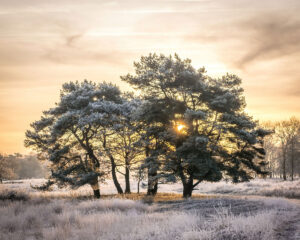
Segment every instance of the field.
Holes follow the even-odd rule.
[[[288,182],[282,182],[278,180],[255,180],[249,183],[233,184],[224,182],[200,184],[192,199],[182,200],[180,195],[181,191],[181,184],[162,184],[159,189],[160,193],[155,199],[147,198],[144,194],[116,195],[110,181],[101,188],[101,193],[106,196],[101,200],[94,200],[91,196],[92,192],[89,187],[83,187],[75,191],[55,189],[51,192],[41,193],[32,189],[30,185],[40,184],[43,179],[33,179],[5,183],[0,185],[0,240],[43,239],[116,239],[183,239],[187,240],[206,239],[226,240],[237,239],[265,240],[274,239],[300,239],[300,218],[299,189],[300,181]],[[133,193],[137,184],[132,183]]]

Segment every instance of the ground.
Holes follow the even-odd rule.
[[[54,192],[42,193],[37,192],[29,186],[41,183],[43,180],[32,179],[12,182],[4,182],[0,187],[0,234],[0,240],[37,239],[107,239],[111,240],[124,239],[136,240],[141,239],[180,239],[189,240],[204,239],[229,240],[234,239],[238,240],[279,239],[286,240],[300,239],[300,218],[299,181],[291,182],[282,182],[278,180],[255,180],[251,182],[236,185],[224,182],[216,183],[201,183],[193,199],[182,200],[180,193],[182,187],[178,184],[164,184],[159,186],[160,194],[154,199],[145,197],[144,193],[127,195],[115,195],[114,189],[110,181],[101,188],[104,199],[100,200],[91,199],[91,191],[87,186],[75,191],[54,189]],[[134,192],[136,183],[132,184]]]

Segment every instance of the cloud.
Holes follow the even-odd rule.
[[[65,37],[65,40],[66,46],[71,47],[73,47],[76,41],[77,41],[82,37],[85,35],[82,33],[78,33],[80,34],[73,34]]]
[[[246,40],[245,45],[247,45],[248,52],[247,50],[244,55],[240,57],[236,63],[238,67],[242,68],[256,61],[265,60],[269,60],[277,58],[281,58],[287,55],[296,55],[300,53],[300,19],[294,16],[270,15],[265,15],[254,18],[248,20],[240,25],[241,30],[244,29],[249,33]]]

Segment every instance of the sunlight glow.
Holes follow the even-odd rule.
[[[185,125],[181,124],[179,124],[177,125],[177,129],[180,133],[181,130],[185,128]]]

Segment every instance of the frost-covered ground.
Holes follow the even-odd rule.
[[[226,194],[249,195],[255,195],[270,196],[292,198],[296,198],[300,199],[300,180],[292,181],[284,181],[277,179],[254,179],[253,181],[235,184],[228,182],[227,183],[223,181],[215,183],[207,183],[207,182],[199,184],[197,189],[195,192],[199,193],[218,194]]]
[[[193,193],[198,194],[211,194],[215,195],[218,194],[225,195],[223,194],[234,195],[254,195],[267,196],[282,197],[300,199],[300,180],[298,179],[294,181],[284,181],[277,179],[254,179],[253,181],[235,184],[223,181],[215,183],[205,182],[199,184]],[[29,185],[41,185],[45,180],[43,179],[29,179],[25,180],[14,181],[11,185],[8,180],[2,184],[2,188],[17,189],[22,189],[27,192],[36,192]],[[72,191],[64,189],[54,189],[51,195],[77,194],[82,195],[89,195],[93,192],[89,186],[85,186],[75,191]],[[174,184],[159,184],[159,192],[174,193],[182,193],[182,186],[179,182]],[[115,194],[116,191],[111,180],[106,183],[101,185],[101,194]],[[131,185],[132,192],[136,192],[137,187],[136,182],[132,182]],[[139,191],[146,192],[145,188],[141,187]]]
[[[300,239],[300,209],[299,200],[288,200],[283,198],[255,196],[253,195],[264,195],[268,191],[277,192],[281,189],[281,193],[294,192],[292,196],[299,196],[299,180],[294,182],[282,182],[274,180],[256,180],[248,183],[234,184],[222,182],[218,183],[203,183],[199,185],[197,193],[220,194],[236,194],[232,196],[220,195],[214,198],[209,198],[156,202],[149,205],[142,201],[136,201],[113,198],[100,200],[84,199],[76,198],[80,196],[91,195],[90,187],[83,187],[75,191],[56,189],[52,192],[40,194],[29,186],[43,183],[43,178],[0,184],[0,223],[0,240],[59,239],[115,240],[128,239],[132,240],[143,239],[173,239],[194,240],[199,239],[212,240],[240,240],[266,240],[279,239],[286,240]],[[181,193],[181,184],[162,184],[158,190],[162,192]],[[111,194],[116,192],[110,182],[101,186],[101,194]],[[16,200],[3,200],[11,191],[15,191],[15,196],[10,197]],[[131,190],[137,190],[134,182]]]
[[[128,239],[132,240],[145,239],[159,239],[163,240],[174,239],[192,240],[199,239],[212,239],[216,240],[233,239],[263,240],[280,239],[297,239],[298,225],[288,223],[294,221],[300,211],[298,207],[282,200],[263,201],[225,198],[185,200],[149,205],[136,201],[121,199],[97,200],[78,200],[38,198],[34,197],[23,201],[2,201],[0,207],[0,239],[10,240],[44,239],[55,240],[70,239],[105,240]],[[284,229],[287,224],[291,225],[288,231]]]

